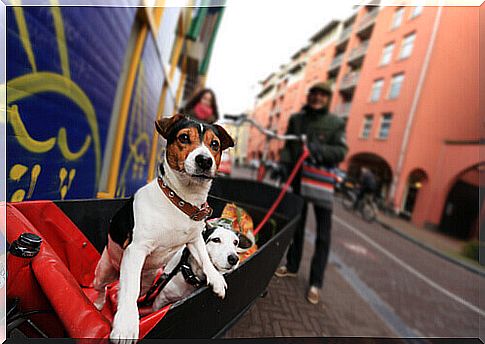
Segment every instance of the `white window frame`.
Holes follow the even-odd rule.
[[[395,44],[396,43],[392,42],[385,45],[382,51],[380,62],[380,66],[388,65],[392,60],[392,56],[394,51]],[[390,57],[386,60],[388,61],[384,61],[384,56],[388,56]]]
[[[388,113],[384,113],[381,115],[379,129],[377,133],[377,139],[382,140],[386,140],[389,138],[390,132],[391,127],[393,118],[393,113],[389,112]],[[387,136],[382,136],[383,125],[388,123]],[[390,116],[390,118],[389,120],[385,119],[386,116]]]
[[[365,139],[369,139],[371,136],[373,125],[374,119],[374,115],[372,114],[366,114],[364,117],[362,126],[360,134],[360,138]],[[367,127],[368,125],[368,129]]]
[[[416,18],[417,17],[421,15],[423,11],[424,7],[423,5],[413,6],[411,13],[410,14],[410,19]]]
[[[402,86],[403,83],[405,78],[404,73],[397,73],[399,74],[394,74],[391,80],[389,89],[387,97],[387,99],[397,99],[399,96],[401,92]],[[396,83],[399,79],[400,80],[399,85],[399,87],[396,95],[392,97],[391,96],[392,91],[393,87]]]
[[[400,60],[408,58],[411,56],[414,49],[414,44],[416,40],[416,33],[414,32],[410,33],[405,36],[404,37],[401,44],[401,48],[399,54],[399,58]],[[411,47],[408,54],[405,56],[403,55],[405,47],[406,46],[408,46],[411,45]],[[412,36],[412,41],[411,43],[407,43],[408,41]]]
[[[391,30],[394,30],[401,26],[404,18],[405,7],[399,7],[394,13],[392,19],[391,26]],[[399,20],[396,19],[399,18]]]
[[[383,86],[384,88],[384,78],[380,78],[382,79],[378,79],[374,80],[371,90],[371,93],[369,98],[369,102],[374,103],[379,101],[381,97]],[[378,84],[380,84],[379,91],[375,100],[374,98],[374,94],[376,89]]]

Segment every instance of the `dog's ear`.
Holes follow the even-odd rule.
[[[174,116],[170,117],[164,117],[156,121],[155,122],[156,129],[159,134],[164,138],[167,139],[171,129],[176,123],[185,118],[185,116],[181,114],[175,114]]]
[[[214,127],[216,128],[218,137],[221,142],[221,150],[224,150],[231,147],[234,147],[234,141],[232,138],[222,126],[215,124]]]
[[[238,235],[239,241],[238,247],[245,250],[251,248],[253,245],[252,241],[245,235],[239,232],[236,234]]]
[[[213,227],[206,226],[206,228],[203,232],[202,235],[205,243],[206,241],[206,244],[210,236],[214,232],[215,228]]]

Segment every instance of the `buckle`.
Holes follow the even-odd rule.
[[[213,211],[213,210],[210,206],[203,208],[194,213],[190,218],[195,221],[200,221],[206,219],[212,215]]]

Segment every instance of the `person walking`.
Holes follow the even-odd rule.
[[[218,110],[215,94],[211,89],[205,88],[195,94],[180,111],[183,114],[193,118],[199,121],[205,122],[211,124],[215,122],[219,119],[219,115]]]
[[[312,159],[319,166],[329,168],[335,167],[344,159],[348,149],[345,138],[345,124],[344,120],[332,114],[328,110],[332,95],[331,87],[324,83],[317,83],[310,88],[307,97],[307,102],[300,112],[293,114],[290,118],[286,134],[300,135],[305,134],[307,138],[307,143]],[[323,285],[324,274],[329,254],[332,222],[332,201],[328,206],[314,205],[314,211],[317,223],[315,249],[311,264],[309,287],[307,294],[307,300],[311,303],[316,305],[319,301],[319,291]],[[286,265],[280,266],[274,274],[278,277],[293,277],[297,275],[302,257],[307,210],[308,205],[305,201],[301,220],[294,234],[293,240],[287,252]],[[302,152],[301,144],[293,141],[287,141],[281,153],[280,161],[288,172],[293,168]],[[301,182],[301,170],[291,185],[294,193],[300,194]]]

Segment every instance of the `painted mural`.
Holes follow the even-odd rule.
[[[132,8],[24,7],[9,7],[7,13],[7,198],[11,201],[38,199],[95,198],[101,170],[101,163],[117,85],[136,9]],[[85,25],[88,17],[90,25]]]
[[[126,197],[132,194],[150,178],[156,175],[163,149],[162,141],[154,133],[154,122],[159,115],[171,115],[182,99],[186,71],[182,68],[186,50],[186,33],[204,23],[205,12],[188,7],[147,8],[125,7],[99,7],[17,6],[7,8],[7,200],[13,202],[41,199],[76,199],[102,197]],[[136,45],[141,40],[142,44],[141,54],[136,58]],[[128,112],[120,110],[124,101],[129,101]],[[130,83],[128,75],[134,75],[134,82]]]

